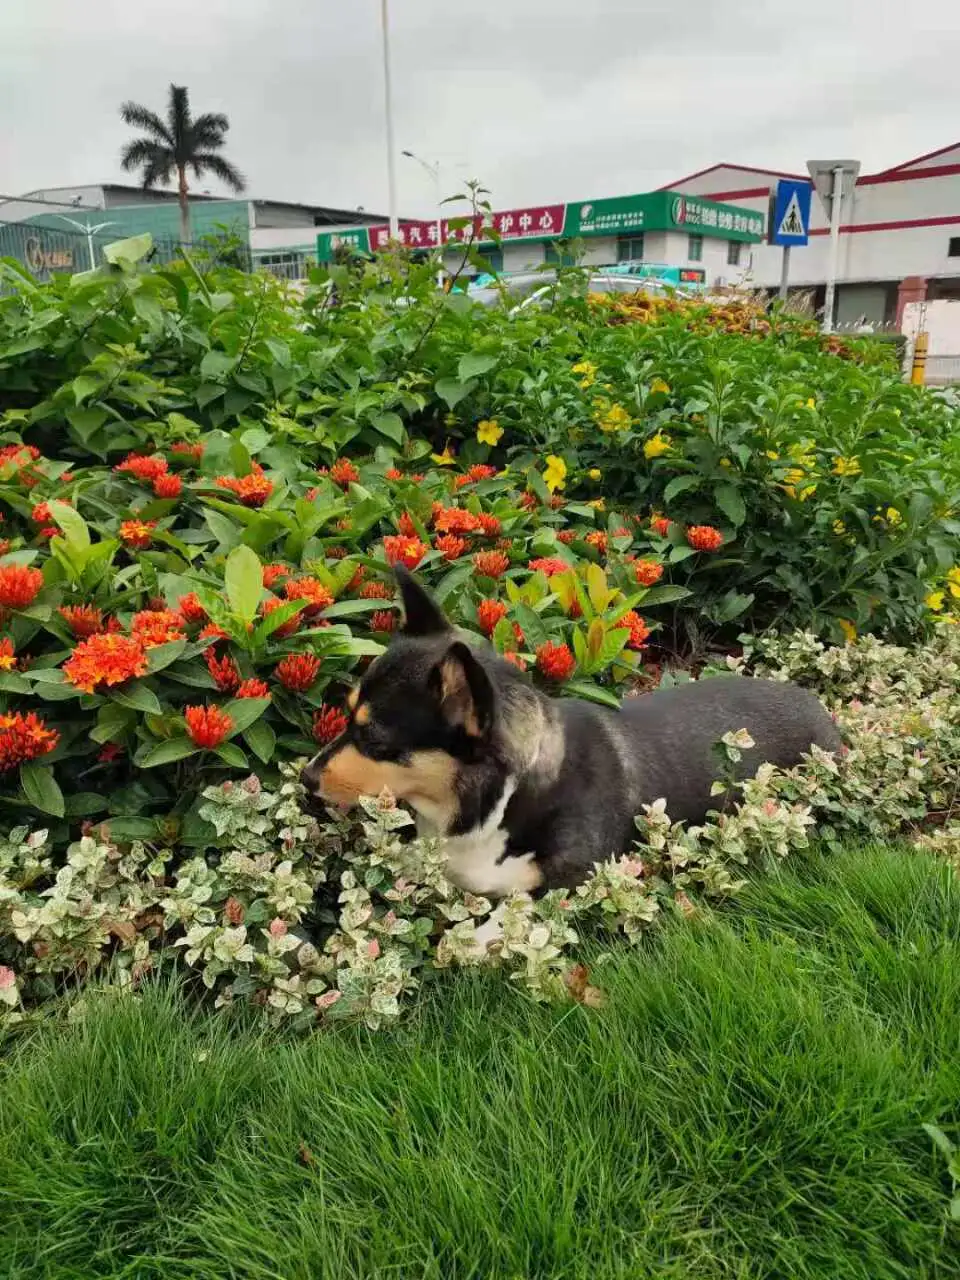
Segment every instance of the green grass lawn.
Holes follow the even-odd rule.
[[[103,1277],[463,1280],[604,1280],[608,1277],[864,1277],[960,1276],[960,1236],[946,1227],[949,1177],[921,1124],[934,1121],[955,1137],[960,1125],[960,881],[928,859],[878,848],[817,861],[751,886],[733,912],[665,929],[639,952],[621,951],[598,973],[609,999],[602,1011],[536,1008],[494,976],[457,974],[436,981],[400,1030],[377,1034],[348,1030],[288,1041],[188,1008],[172,989],[150,991],[139,1001],[107,1002],[80,1025],[51,1025],[8,1046],[0,1064],[0,1273],[4,1278]]]

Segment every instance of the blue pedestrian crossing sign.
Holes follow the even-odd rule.
[[[807,181],[781,179],[778,183],[770,221],[769,240],[771,244],[789,247],[808,244],[813,185]]]

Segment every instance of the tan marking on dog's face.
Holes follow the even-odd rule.
[[[449,826],[456,812],[456,762],[443,751],[414,752],[407,763],[374,760],[364,755],[352,745],[347,745],[331,757],[320,777],[320,792],[323,798],[344,805],[354,805],[361,795],[378,795],[386,787],[396,798],[404,800],[436,821]]]
[[[359,687],[354,687],[349,692],[347,696],[346,703],[348,710],[351,712],[355,711],[359,700]]]
[[[361,726],[369,723],[371,715],[369,704],[364,703],[355,710],[354,715],[355,722]]]

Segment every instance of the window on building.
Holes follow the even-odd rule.
[[[950,237],[948,245],[948,256],[953,257],[960,257],[960,237]]]
[[[488,265],[487,270],[493,273],[502,273],[503,269],[504,258],[502,249],[494,246],[487,246],[480,249],[480,255]]]
[[[688,260],[693,261],[702,261],[703,257],[703,235],[691,234],[688,238]]]
[[[727,264],[733,266],[740,266],[742,245],[740,241],[729,241],[727,251]]]
[[[577,261],[575,256],[565,252],[558,251],[555,244],[547,241],[544,245],[544,261],[547,265],[568,267],[576,265]]]
[[[638,235],[619,237],[617,245],[617,262],[642,261],[644,254],[644,238],[642,233]]]

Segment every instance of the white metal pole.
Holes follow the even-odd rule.
[[[843,191],[843,168],[839,166],[833,170],[833,189],[831,201],[830,246],[822,329],[826,333],[832,332],[836,282],[839,266],[840,223]]]
[[[89,264],[90,271],[95,270],[96,266],[95,254],[93,238],[93,233],[88,224],[87,231],[87,241]]]
[[[779,289],[779,301],[786,302],[788,295],[788,286],[790,257],[791,245],[784,245],[782,251],[782,262],[781,277]]]
[[[381,15],[386,123],[387,166],[389,219],[389,231],[391,240],[397,240],[399,229],[395,164],[389,38],[388,0],[381,0]]]

